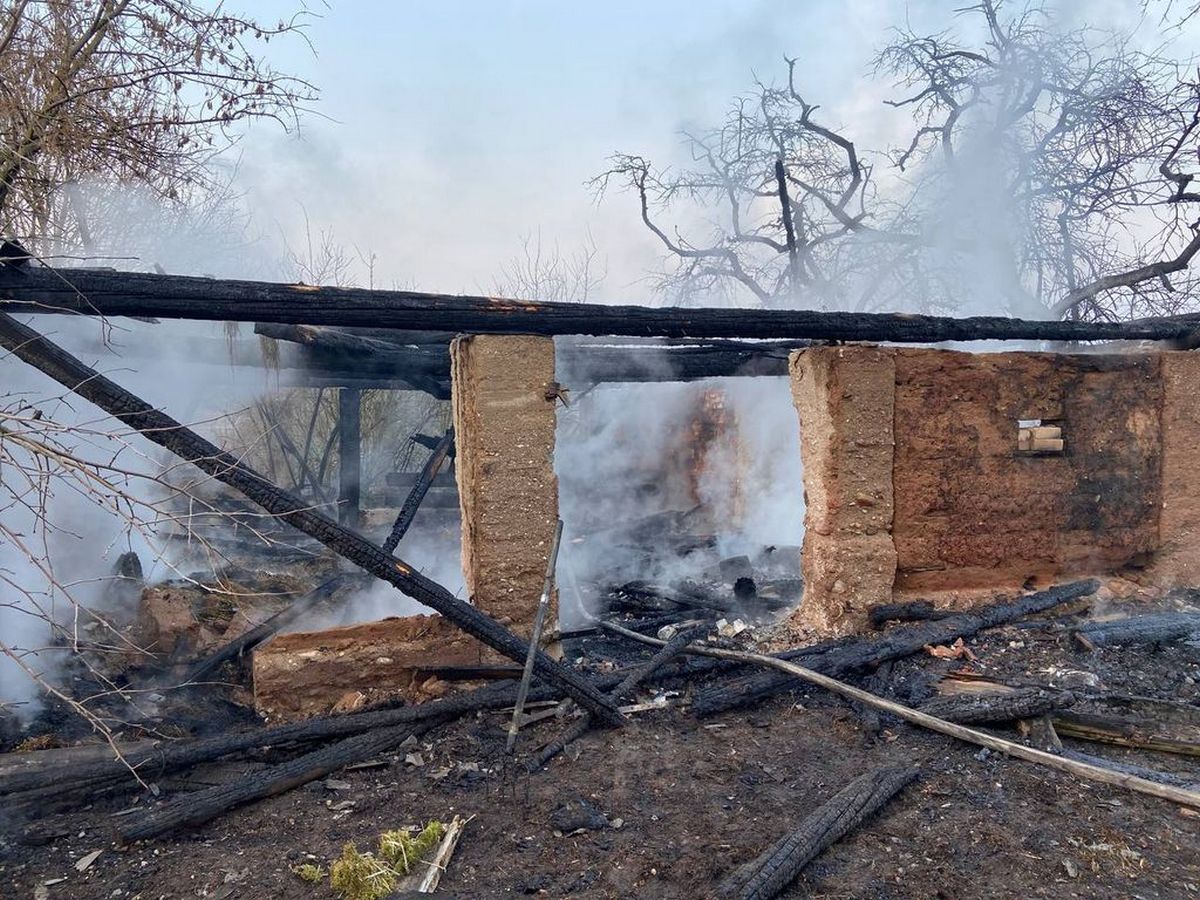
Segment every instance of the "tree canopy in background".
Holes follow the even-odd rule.
[[[669,297],[777,306],[984,311],[1038,317],[1122,318],[1194,307],[1197,285],[1188,265],[1200,248],[1200,194],[1192,186],[1199,167],[1200,86],[1191,61],[1168,53],[1190,11],[1159,10],[1153,53],[1127,35],[1091,27],[1061,29],[1051,7],[987,0],[956,12],[950,29],[928,34],[900,26],[874,60],[874,78],[886,82],[892,95],[885,103],[908,131],[898,147],[864,147],[857,138],[871,123],[834,121],[803,89],[803,64],[790,59],[780,83],[757,82],[717,126],[683,134],[693,165],[665,171],[639,155],[618,154],[595,184],[602,191],[619,183],[637,195],[643,223],[663,245],[668,263],[657,284]]]
[[[285,35],[302,36],[303,18],[269,24],[227,12],[224,5],[182,0],[14,0],[0,9],[0,233],[25,241],[32,251],[47,255],[78,247],[90,252],[98,240],[93,230],[104,225],[88,215],[78,187],[84,181],[141,186],[168,202],[201,207],[228,187],[214,174],[213,159],[237,140],[234,126],[252,119],[272,119],[289,129],[317,92],[309,83],[276,70],[265,55],[270,42]]]

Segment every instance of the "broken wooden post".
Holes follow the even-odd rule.
[[[393,553],[410,526],[422,502],[446,459],[453,454],[454,444],[454,430],[451,426],[433,449],[405,500],[389,534],[383,545],[384,552]]]
[[[308,503],[275,485],[231,455],[105,377],[35,331],[6,314],[0,312],[0,346],[115,417],[150,440],[190,462],[219,481],[239,491],[268,512],[310,536],[343,557],[447,617],[466,632],[519,663],[524,663],[527,643],[476,608],[458,599],[451,592],[350,530],[312,509]],[[612,702],[581,675],[539,652],[535,662],[535,672],[606,722],[618,725],[623,718]]]
[[[342,525],[352,528],[359,527],[361,512],[361,393],[358,389],[342,387],[338,392],[338,411],[339,483],[338,507],[339,521]]]

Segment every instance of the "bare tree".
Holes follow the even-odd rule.
[[[290,128],[315,92],[309,84],[276,71],[261,53],[262,45],[285,34],[302,34],[303,19],[266,25],[193,0],[17,0],[0,6],[0,235],[17,238],[38,255],[94,251],[109,220],[138,221],[113,205],[138,198],[104,188],[130,184],[176,209],[205,220],[229,213],[228,183],[213,164],[215,155],[235,141],[238,122],[266,118]],[[5,379],[0,395],[0,566],[2,636],[0,640],[0,677],[16,668],[33,678],[37,690],[57,695],[106,734],[113,722],[96,711],[95,701],[118,690],[87,654],[76,654],[85,644],[96,653],[139,653],[126,633],[107,620],[88,583],[97,575],[94,567],[83,580],[70,574],[72,560],[87,557],[93,567],[105,553],[107,540],[147,546],[166,564],[170,558],[155,535],[164,527],[188,524],[178,514],[180,498],[192,513],[210,509],[197,480],[147,452],[145,443],[110,423],[86,420],[62,397],[26,380],[20,363],[4,354]],[[71,652],[103,687],[96,696],[74,697],[46,672],[47,646]],[[81,529],[79,521],[100,510],[105,537]]]
[[[854,142],[816,117],[818,106],[807,101],[796,88],[794,60],[788,60],[788,85],[782,89],[759,83],[757,94],[737,100],[721,126],[708,132],[685,132],[684,139],[695,167],[677,172],[660,171],[642,156],[621,154],[613,158],[613,166],[592,183],[602,193],[617,180],[637,193],[642,223],[658,238],[674,262],[659,285],[674,294],[749,294],[762,306],[791,302],[802,296],[814,296],[827,305],[846,302],[836,276],[837,241],[850,234],[877,230],[868,210],[874,196],[871,165],[863,161]],[[698,216],[693,235],[660,223],[655,215],[677,204],[690,204],[716,216]]]
[[[501,266],[499,275],[493,279],[492,289],[497,295],[523,297],[544,301],[575,302],[588,302],[600,287],[605,275],[605,268],[594,239],[589,233],[584,243],[572,253],[564,253],[556,242],[551,248],[543,246],[542,234],[538,231],[523,236],[521,251]]]
[[[87,224],[79,218],[68,186],[90,177],[143,184],[165,199],[181,200],[210,186],[212,157],[236,140],[234,126],[249,119],[273,119],[288,128],[296,124],[299,111],[317,95],[310,84],[274,70],[259,47],[285,34],[302,34],[302,18],[269,25],[191,0],[14,0],[0,14],[0,233],[18,237],[43,254],[82,244]]]
[[[1060,30],[1051,13],[1038,5],[1011,8],[998,0],[986,0],[955,13],[973,41],[948,31],[925,35],[901,28],[875,60],[876,76],[889,79],[899,94],[887,104],[911,122],[911,138],[889,153],[859,148],[846,129],[822,120],[796,86],[801,74],[790,60],[784,88],[760,83],[752,96],[738,100],[720,129],[684,135],[697,166],[677,173],[661,173],[640,157],[621,155],[597,183],[602,189],[618,176],[637,193],[643,223],[660,239],[671,262],[662,286],[689,296],[715,290],[760,303],[802,303],[851,308],[957,309],[963,301],[1016,314],[1106,318],[1179,310],[1195,296],[1188,265],[1200,248],[1195,209],[1200,88],[1181,62],[1136,50],[1127,36],[1088,29]],[[660,218],[680,200],[693,203],[691,220],[671,227]]]

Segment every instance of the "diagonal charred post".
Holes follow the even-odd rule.
[[[89,367],[46,338],[6,314],[0,312],[0,346],[115,417],[151,441],[173,452],[223,483],[239,491],[268,512],[315,539],[343,557],[443,615],[472,636],[519,663],[524,662],[528,644],[476,608],[453,596],[448,590],[350,530],[308,507],[301,499],[283,490],[215,445]],[[613,703],[583,677],[539,651],[535,660],[535,672],[607,723],[619,724],[623,719]]]
[[[453,454],[454,446],[454,431],[452,427],[447,430],[430,455],[405,500],[388,537],[382,545],[385,552],[392,553],[396,548],[411,525],[420,506],[445,460]]]

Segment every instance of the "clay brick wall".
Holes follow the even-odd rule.
[[[1161,508],[1159,519],[1160,548],[1150,573],[1157,582],[1167,587],[1200,585],[1200,472],[1196,463],[1200,455],[1200,351],[1161,353],[1162,411]]]
[[[547,400],[547,390],[556,377],[553,339],[535,336],[479,335],[457,338],[451,346],[452,395],[456,442],[456,469],[462,515],[462,548],[464,575],[469,594],[479,608],[525,636],[530,633],[558,514],[558,489],[553,467],[556,415],[553,395]]]
[[[484,647],[439,615],[417,615],[311,632],[280,634],[256,648],[251,661],[255,708],[270,720],[293,720],[398,699],[419,702],[439,695],[447,686],[427,671],[434,667],[479,665]]]
[[[791,355],[790,367],[793,395],[800,421],[806,510],[802,563],[806,594],[797,616],[798,624],[825,632],[858,630],[865,623],[868,609],[891,600],[897,557],[890,534],[893,516],[892,468],[895,379],[892,351],[883,348],[848,346],[810,349]]]
[[[1200,436],[1200,417],[1188,401],[1200,395],[1200,366],[1188,354],[1082,355],[1031,353],[972,354],[932,349],[844,346],[801,350],[790,358],[793,393],[800,421],[807,509],[802,563],[806,596],[795,618],[798,624],[828,633],[864,630],[868,609],[902,593],[1019,589],[1030,576],[1058,577],[1102,573],[1132,562],[1147,562],[1164,540],[1180,549],[1161,570],[1165,577],[1200,571],[1200,492],[1189,468]],[[1063,431],[1062,453],[1022,453],[1017,449],[1020,420],[1049,420]]]
[[[924,589],[1019,586],[1030,575],[1056,576],[1098,573],[1115,568],[1157,548],[1160,483],[1162,392],[1159,355],[1078,355],[1027,353],[972,354],[928,349],[899,349],[895,352],[895,510],[892,533],[898,557],[897,588]],[[1017,452],[1017,420],[1052,419],[1063,428],[1065,448],[1062,454],[1039,455]]]

